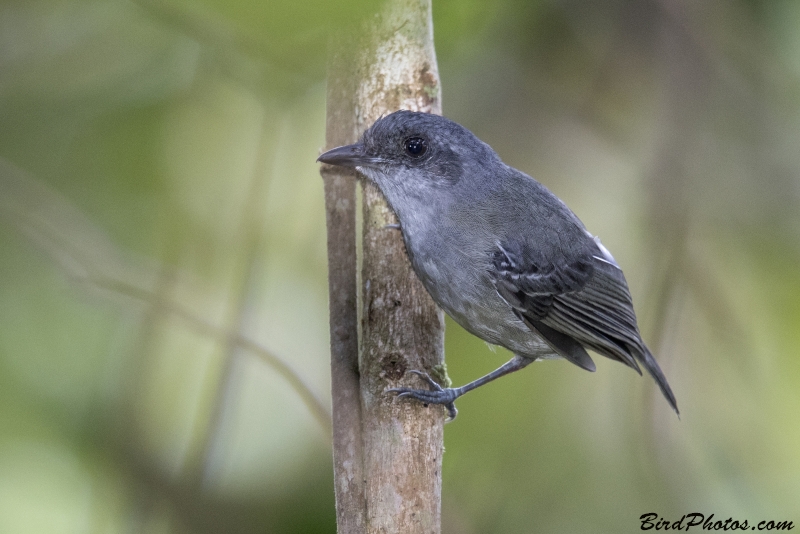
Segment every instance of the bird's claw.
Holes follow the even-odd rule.
[[[435,404],[444,405],[448,413],[448,418],[446,422],[454,420],[458,413],[454,403],[455,400],[459,395],[456,389],[450,388],[444,388],[431,378],[427,373],[416,370],[410,370],[409,372],[417,375],[425,381],[431,388],[430,390],[423,390],[404,387],[398,388],[393,388],[386,391],[389,393],[396,393],[398,398],[410,397],[423,402],[426,406],[429,404]]]
[[[445,391],[444,390],[441,385],[431,378],[430,375],[425,372],[417,370],[410,370],[409,373],[412,373],[422,378],[434,391],[439,392]]]

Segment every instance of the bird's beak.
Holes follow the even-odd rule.
[[[364,146],[360,143],[342,146],[335,148],[324,153],[318,157],[317,161],[328,164],[346,167],[364,167],[373,166],[382,162],[381,158],[372,157],[365,154]]]

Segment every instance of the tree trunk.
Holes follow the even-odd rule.
[[[349,185],[335,186],[346,181],[346,172],[325,170],[329,220],[329,260],[330,273],[342,287],[335,289],[331,278],[331,326],[333,350],[334,454],[339,532],[402,533],[440,533],[441,475],[444,410],[441,406],[425,407],[417,401],[397,401],[386,389],[408,384],[425,388],[421,381],[405,371],[417,369],[440,375],[444,352],[444,318],[411,269],[400,232],[385,225],[398,222],[375,186],[365,182],[363,192],[363,242],[360,381],[353,372],[351,339],[354,326],[333,304],[352,300],[333,294],[356,280],[354,275],[342,271],[351,267],[349,261],[339,257],[345,247],[350,250],[351,235],[343,227],[331,233],[330,224],[340,222],[336,217],[354,198]],[[341,41],[331,57],[328,94],[328,147],[351,143],[381,115],[400,109],[440,113],[440,91],[433,39],[430,0],[395,0],[385,3],[379,13],[366,20],[358,47]],[[335,351],[344,331],[348,331],[347,356]],[[360,413],[353,405],[352,388],[357,380],[360,388]],[[361,442],[354,438],[357,413],[360,418]],[[331,240],[336,236],[343,240],[340,245]],[[346,225],[351,225],[349,210]],[[349,49],[357,51],[348,58]],[[347,277],[347,285],[338,276]]]
[[[441,470],[444,410],[441,406],[426,407],[415,401],[397,401],[384,390],[397,386],[407,370],[420,369],[436,374],[433,370],[443,362],[443,317],[411,269],[400,232],[385,225],[398,222],[374,184],[365,183],[363,199],[364,219],[363,229],[361,385],[368,533],[440,533],[441,495]],[[389,3],[374,21],[372,47],[364,56],[357,94],[357,114],[361,130],[385,113],[401,109],[440,113],[440,91],[433,43],[430,2],[403,0]],[[427,387],[409,374],[408,381],[419,387]]]

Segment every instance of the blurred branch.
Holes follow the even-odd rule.
[[[120,513],[127,515],[124,532],[147,532],[153,515],[166,508],[169,514],[168,521],[158,532],[182,532],[200,534],[240,534],[284,532],[287,524],[296,524],[306,510],[287,507],[283,501],[267,495],[253,495],[237,500],[206,490],[192,479],[177,477],[153,460],[141,447],[140,437],[129,423],[133,415],[123,410],[120,414],[100,420],[101,424],[94,424],[83,428],[82,442],[90,448],[92,455],[103,460],[104,465],[114,466],[107,473],[125,486],[126,494],[144,501],[140,507],[126,508]],[[103,531],[99,524],[93,532]],[[303,496],[291,496],[299,502]],[[74,427],[64,432],[74,432]]]
[[[727,82],[732,87],[748,93],[750,85],[739,71],[736,64],[728,60],[711,39],[712,32],[702,30],[697,27],[697,23],[687,9],[687,5],[681,0],[656,0],[657,5],[665,16],[674,27],[672,31],[679,33],[682,41],[693,48],[695,61],[700,62],[717,76]]]
[[[748,334],[749,329],[733,312],[733,308],[728,295],[710,268],[693,254],[688,254],[684,267],[684,277],[690,291],[696,298],[697,302],[720,340],[727,345],[734,354],[738,354],[740,362],[744,365],[751,365],[753,360],[747,356],[754,354]],[[748,373],[753,369],[746,369]]]
[[[256,355],[270,366],[283,377],[301,398],[313,415],[326,431],[330,430],[330,414],[323,404],[298,373],[293,370],[288,364],[251,339],[237,332],[227,330],[212,323],[194,314],[189,310],[173,302],[160,300],[157,294],[149,290],[132,285],[127,282],[99,276],[90,276],[84,280],[97,287],[155,305],[181,319],[194,328],[197,333],[213,337],[249,351]]]
[[[186,322],[200,334],[213,337],[249,351],[256,355],[282,376],[300,397],[325,430],[330,430],[330,414],[314,392],[288,364],[251,339],[239,333],[222,328],[174,302],[166,301],[150,288],[157,270],[143,267],[125,256],[89,219],[62,197],[0,157],[0,215],[49,255],[67,276],[74,280],[158,306]]]
[[[264,192],[268,187],[269,174],[266,170],[276,149],[268,132],[272,117],[265,113],[262,120],[259,147],[256,154],[244,207],[241,211],[238,233],[242,244],[235,249],[239,254],[237,265],[238,274],[233,277],[233,283],[231,304],[232,308],[227,331],[238,331],[245,315],[248,297],[252,292],[259,250],[263,241],[263,226],[260,221],[259,214],[266,200]],[[223,348],[223,366],[212,406],[212,411],[200,450],[199,459],[203,466],[195,472],[207,481],[212,475],[217,437],[223,430],[225,415],[236,392],[236,366],[240,356],[239,352],[240,346],[230,338]],[[330,415],[320,405],[318,399],[306,399],[306,403],[321,423],[324,417],[323,429],[330,431]],[[283,117],[284,126],[287,119]]]
[[[665,341],[668,313],[672,299],[677,287],[682,280],[685,260],[684,237],[680,236],[673,236],[673,242],[663,248],[664,252],[658,259],[660,270],[657,283],[653,284],[649,297],[652,311],[648,321],[648,328],[651,345],[656,351]]]
[[[681,35],[681,31],[672,19],[663,13],[658,13],[655,42],[659,59],[661,92],[658,96],[656,144],[646,177],[648,192],[647,217],[655,239],[651,255],[656,273],[649,297],[653,312],[649,323],[652,333],[650,344],[660,365],[669,379],[670,364],[675,355],[666,341],[674,336],[675,318],[683,305],[682,283],[687,251],[687,239],[693,222],[690,189],[692,168],[688,156],[693,140],[687,132],[693,131],[690,126],[704,111],[703,105],[707,94],[709,76]],[[665,414],[655,409],[658,392],[651,388],[651,394],[646,397],[644,414],[649,416],[650,431],[647,435],[649,449],[659,452],[672,442],[666,434],[668,427],[659,420]],[[680,390],[673,382],[673,388]]]

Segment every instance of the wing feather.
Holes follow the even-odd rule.
[[[560,254],[558,258],[548,257],[528,249],[521,243],[497,243],[497,248],[492,253],[496,289],[498,293],[530,329],[545,339],[554,351],[573,363],[592,371],[595,367],[585,350],[578,350],[575,345],[589,348],[602,355],[626,364],[641,374],[640,363],[651,374],[674,409],[678,411],[674,396],[661,370],[640,336],[629,290],[624,275],[608,252],[598,246],[596,240],[590,238],[584,248],[574,247],[570,255]]]

